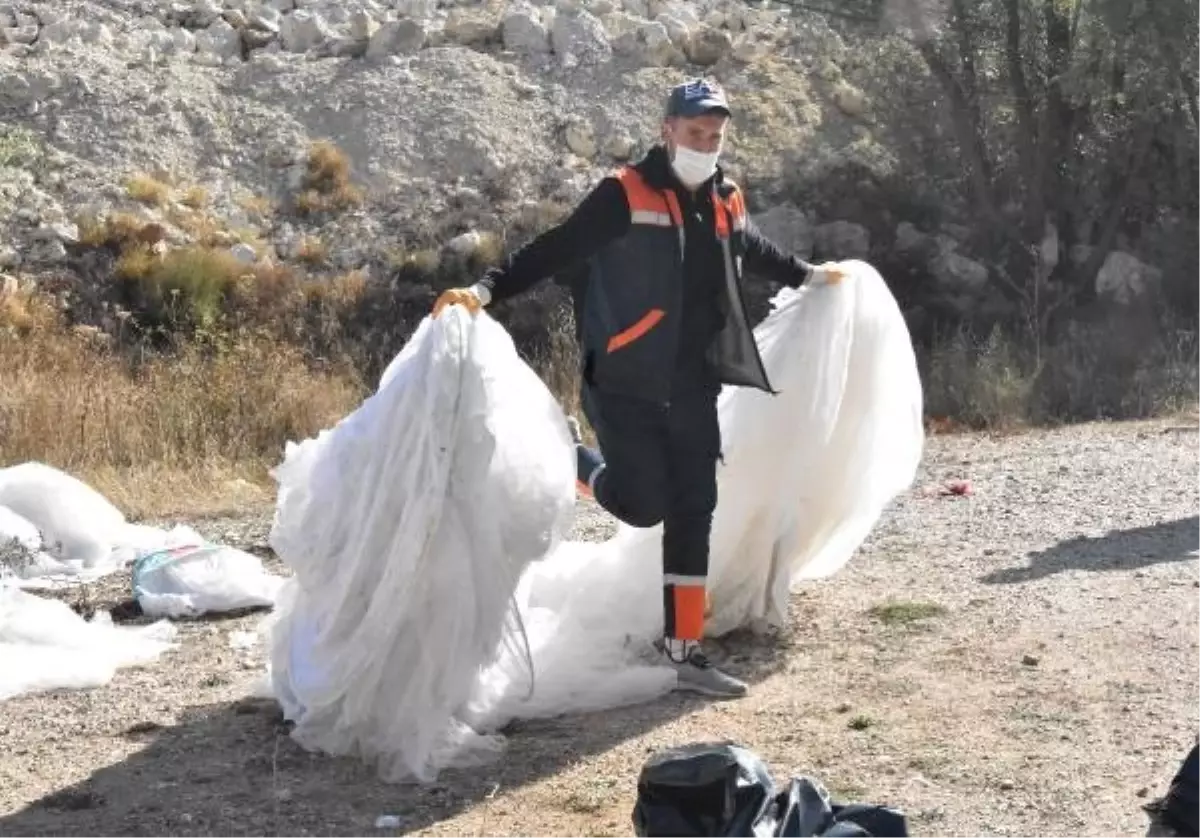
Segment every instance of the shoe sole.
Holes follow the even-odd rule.
[[[676,686],[675,691],[680,692],[688,692],[706,696],[707,697],[732,700],[742,698],[748,694],[748,690],[744,690],[740,692],[735,692],[706,688],[700,686],[680,683]]]

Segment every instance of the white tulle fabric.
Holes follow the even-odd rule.
[[[273,689],[296,726],[293,736],[308,748],[372,760],[385,779],[432,779],[442,768],[486,759],[502,745],[493,733],[511,719],[605,708],[650,699],[674,687],[674,673],[649,659],[645,651],[662,630],[661,531],[624,528],[604,544],[564,541],[574,503],[574,460],[563,414],[543,384],[519,358],[506,332],[486,314],[471,318],[455,307],[435,321],[427,319],[389,368],[376,394],[336,427],[289,449],[277,476],[280,488],[272,545],[296,573],[277,606],[270,649]],[[785,624],[789,592],[799,583],[836,573],[860,546],[888,502],[912,482],[923,445],[921,386],[906,324],[884,281],[870,265],[851,260],[843,284],[783,291],[755,333],[776,395],[726,387],[719,404],[724,451],[712,542],[708,634]]]

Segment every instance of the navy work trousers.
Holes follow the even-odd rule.
[[[698,386],[677,391],[667,405],[599,391],[585,384],[582,392],[583,410],[597,436],[600,452],[581,452],[580,479],[586,481],[597,462],[604,461],[592,488],[596,502],[620,520],[633,527],[663,526],[663,551],[665,630],[667,637],[700,641],[703,630],[710,536],[717,497],[716,467],[722,451],[717,409],[718,385]]]

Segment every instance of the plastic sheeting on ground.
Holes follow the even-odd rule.
[[[107,612],[100,612],[89,622],[64,603],[27,593],[12,586],[0,586],[0,701],[26,693],[64,688],[79,689],[101,686],[109,682],[118,669],[152,662],[173,645],[175,627],[164,621],[147,626],[131,627],[114,626]]]
[[[88,484],[56,468],[36,461],[0,469],[0,584],[29,588],[53,588],[95,580],[125,567],[142,553],[200,539],[194,531],[183,526],[168,530],[129,523],[122,512]]]
[[[544,386],[518,358],[504,331],[485,314],[472,320],[455,307],[437,321],[426,320],[388,370],[377,394],[337,427],[290,450],[278,474],[280,492],[273,546],[298,575],[280,606],[270,656],[275,690],[306,747],[372,759],[388,779],[432,777],[441,767],[467,763],[495,751],[497,740],[481,736],[514,718],[598,709],[649,699],[673,687],[674,672],[647,661],[645,653],[662,628],[660,531],[625,528],[605,544],[556,543],[573,500],[573,458],[562,414]],[[710,633],[785,623],[788,592],[798,583],[834,573],[848,561],[892,498],[912,482],[923,445],[920,383],[907,329],[894,299],[875,270],[863,262],[846,262],[850,276],[839,286],[784,291],[756,333],[776,395],[728,387],[719,402],[725,456],[712,546]],[[519,622],[508,608],[515,591]]]
[[[257,557],[217,545],[208,545],[196,531],[186,526],[164,529],[129,523],[118,509],[82,481],[48,465],[32,462],[0,470],[0,700],[43,690],[88,688],[107,684],[121,667],[151,662],[171,646],[175,628],[166,622],[136,628],[114,626],[107,612],[85,621],[64,603],[26,593],[23,589],[50,589],[90,582],[138,562],[133,590],[146,615],[174,617],[272,604],[281,579],[266,573]]]

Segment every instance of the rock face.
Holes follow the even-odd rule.
[[[257,0],[0,0],[0,269],[60,270],[95,241],[97,223],[137,223],[157,251],[197,241],[211,241],[242,263],[307,259],[315,271],[366,267],[386,276],[396,252],[410,252],[414,241],[438,254],[490,252],[516,219],[531,227],[548,225],[614,167],[643,153],[658,137],[666,87],[702,73],[721,82],[731,97],[737,121],[722,160],[735,179],[745,171],[758,225],[775,241],[803,258],[839,259],[868,257],[871,236],[854,218],[819,217],[810,206],[785,203],[786,184],[871,158],[845,139],[871,122],[870,98],[841,37],[819,16],[742,0]],[[927,233],[910,226],[896,234],[896,247],[918,249],[939,282],[966,288],[986,281],[987,269],[946,242],[954,226]],[[331,197],[313,189],[309,151],[320,140],[336,149],[350,185]],[[1152,280],[1154,270],[1113,253],[1100,280],[1106,294],[1129,295]]]

